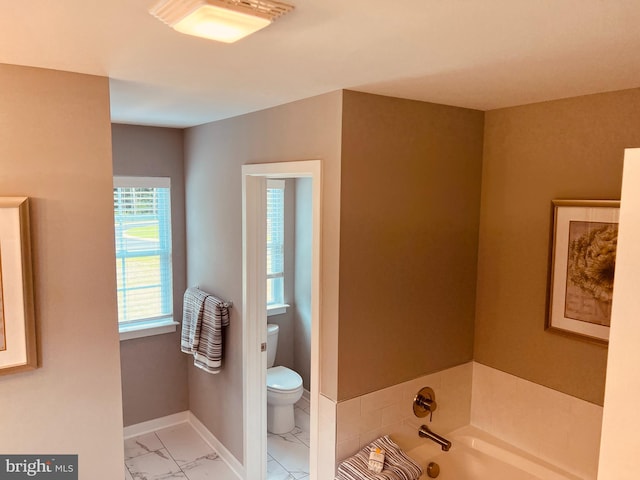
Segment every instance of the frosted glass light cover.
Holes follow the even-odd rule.
[[[271,20],[246,14],[211,5],[201,5],[199,8],[172,26],[177,31],[186,34],[205,38],[226,43],[233,43],[269,25]]]

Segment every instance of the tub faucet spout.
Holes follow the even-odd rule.
[[[452,445],[450,441],[439,435],[431,431],[428,426],[422,425],[418,432],[420,437],[427,438],[431,440],[440,445],[443,451],[449,451]]]

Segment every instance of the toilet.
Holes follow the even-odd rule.
[[[303,391],[302,377],[296,372],[284,366],[274,366],[277,347],[279,327],[274,324],[267,324],[267,430],[272,433],[277,434],[287,433],[295,427],[294,414],[294,404],[301,398]]]

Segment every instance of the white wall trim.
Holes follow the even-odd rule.
[[[161,429],[173,426],[178,424],[187,422],[189,418],[189,411],[184,411],[178,413],[154,419],[129,426],[124,427],[124,439],[126,439],[149,433]]]
[[[321,160],[316,160],[246,165],[242,166],[243,218],[243,374],[244,385],[243,410],[244,426],[243,439],[245,478],[253,480],[264,480],[266,472],[266,353],[260,352],[260,345],[266,341],[266,262],[264,245],[266,217],[266,178],[291,178],[308,177],[312,179],[312,247],[311,300],[312,327],[311,341],[310,456],[310,480],[318,480],[318,457],[324,458],[320,449],[328,440],[319,441],[320,320],[320,305],[321,197]],[[335,434],[332,442],[335,450]]]
[[[124,341],[132,339],[175,332],[179,323],[170,319],[166,321],[156,322],[145,322],[141,324],[127,325],[119,325],[119,331],[120,341]]]
[[[308,401],[310,401],[310,395],[311,395],[309,390],[305,389],[303,389],[303,391],[302,398]]]
[[[317,449],[319,453],[316,459],[317,479],[324,480],[330,480],[334,479],[337,472],[336,458],[337,420],[337,403],[325,395],[317,394],[318,416],[323,420],[318,426],[318,445]],[[321,462],[317,461],[321,457]]]
[[[192,412],[188,412],[188,421],[206,442],[217,452],[219,456],[240,479],[246,478],[245,475],[245,470],[241,463],[237,459],[207,428]]]
[[[615,279],[606,378],[601,441],[599,457],[598,479],[605,480],[632,479],[638,477],[640,439],[637,432],[640,427],[640,416],[637,405],[637,399],[640,392],[640,380],[636,368],[637,348],[640,337],[640,326],[638,322],[638,312],[640,305],[640,299],[637,292],[638,272],[640,265],[640,248],[638,240],[640,236],[640,148],[625,149],[621,199],[620,218],[615,275]]]
[[[266,262],[265,255],[262,251],[266,236],[266,213],[266,182],[264,177],[247,175],[243,165],[243,320],[243,420],[243,461],[246,479],[263,480],[266,472],[266,352],[261,352],[261,345],[266,342]]]

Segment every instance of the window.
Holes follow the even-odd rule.
[[[114,205],[118,314],[120,333],[170,325],[173,329],[146,333],[144,335],[174,331],[172,296],[172,266],[170,204],[170,178],[134,177],[114,177]]]
[[[284,307],[284,192],[285,184],[284,180],[270,180],[267,180],[267,309],[274,310],[269,307]]]

